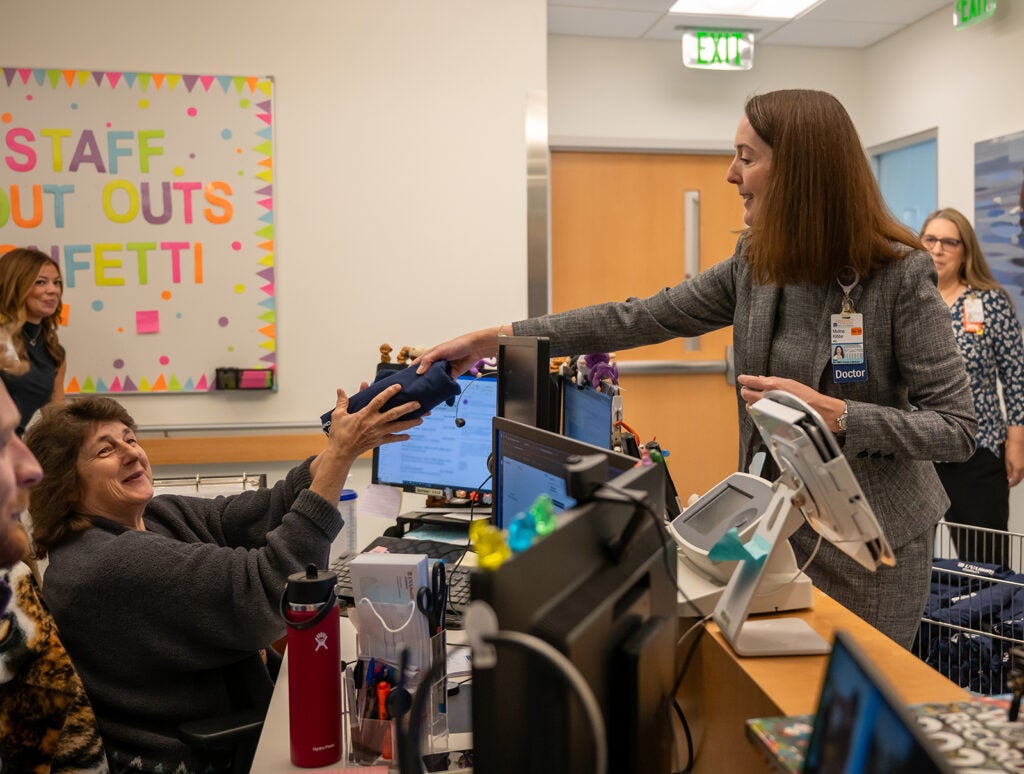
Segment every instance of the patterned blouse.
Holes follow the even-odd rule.
[[[974,290],[969,287],[954,303],[950,309],[953,331],[964,361],[969,380],[979,427],[977,443],[979,449],[983,447],[1002,457],[1002,445],[1006,440],[1006,425],[1024,425],[1024,345],[1022,341],[1021,326],[1011,302],[1001,290]],[[964,330],[964,303],[971,295],[980,298],[983,305],[983,323],[981,332],[974,333]],[[997,382],[1001,383],[1007,415],[1004,420],[997,391]]]

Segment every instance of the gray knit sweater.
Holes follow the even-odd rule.
[[[312,480],[307,459],[272,488],[212,499],[162,495],[150,501],[144,516],[147,532],[99,526],[80,532],[51,551],[43,593],[92,702],[107,746],[165,760],[188,760],[188,752],[174,736],[181,721],[212,716],[232,711],[224,674],[241,671],[257,678],[265,698],[272,686],[257,651],[286,633],[277,609],[288,576],[313,563],[325,568],[331,542],[343,526],[336,506],[307,489]]]

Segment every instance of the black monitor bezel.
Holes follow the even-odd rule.
[[[583,456],[595,454],[603,455],[619,471],[627,472],[638,462],[635,458],[623,453],[595,446],[573,438],[500,416],[495,416],[492,421],[492,453],[493,457],[491,465],[492,481],[492,523],[499,528],[507,527],[501,505],[503,479],[501,473],[501,434],[511,434],[530,443],[540,444],[563,453],[566,458],[574,455]]]
[[[516,336],[501,336],[498,342],[497,370],[498,378],[498,394],[496,415],[518,421],[557,433],[561,428],[561,398],[560,377],[550,371],[550,340],[546,337]],[[521,373],[509,371],[514,364],[526,369]]]

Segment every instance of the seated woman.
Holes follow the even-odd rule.
[[[24,438],[44,469],[43,480],[30,496],[36,554],[50,556],[43,593],[95,710],[112,771],[207,771],[219,761],[200,760],[177,739],[177,727],[184,722],[267,705],[273,686],[259,651],[286,633],[277,608],[288,577],[312,563],[325,567],[331,543],[343,526],[336,504],[352,463],[360,454],[382,444],[408,439],[404,432],[422,422],[402,418],[419,407],[414,401],[381,413],[383,404],[401,389],[396,386],[384,391],[358,413],[347,413],[348,397],[340,389],[325,451],[295,467],[274,487],[213,499],[153,494],[151,470],[131,416],[116,401],[103,397],[87,397],[46,407]]]

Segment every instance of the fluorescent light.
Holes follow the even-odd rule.
[[[788,19],[794,18],[823,0],[677,0],[670,9],[669,13],[717,16],[727,16]]]

